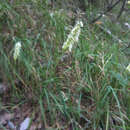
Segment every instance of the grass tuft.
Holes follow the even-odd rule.
[[[43,1],[39,0],[35,1],[34,0],[30,1],[25,0],[23,1],[14,1],[12,3],[5,1],[0,2],[0,53],[0,70],[2,82],[9,84],[11,102],[14,102],[16,98],[21,102],[25,101],[35,104],[40,108],[41,118],[45,128],[62,129],[72,129],[76,130],[83,129],[103,129],[107,130],[112,129],[119,129],[121,128],[125,130],[129,129],[130,116],[130,98],[129,94],[130,92],[129,88],[130,82],[129,77],[129,73],[126,72],[126,68],[129,63],[129,56],[121,50],[126,46],[122,43],[119,43],[109,35],[101,30],[95,25],[90,25],[86,22],[81,30],[81,32],[78,40],[74,45],[71,52],[63,52],[62,47],[69,33],[74,25],[73,23],[73,19],[69,18],[66,10],[58,8],[51,8],[51,6],[47,0]],[[128,41],[129,37],[126,31],[122,36],[122,32],[118,32],[121,28],[111,24],[110,21],[105,21],[105,27],[110,29],[115,35],[119,36],[122,41]],[[20,54],[14,61],[14,46],[19,40],[21,44]]]

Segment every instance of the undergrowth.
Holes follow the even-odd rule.
[[[1,82],[5,82],[8,84],[11,93],[10,97],[12,102],[16,99],[20,102],[24,101],[34,103],[38,107],[40,107],[43,123],[47,129],[48,126],[57,129],[71,129],[75,130],[84,129],[94,129],[92,130],[101,129],[105,130],[114,129],[121,129],[126,130],[130,129],[130,107],[129,84],[130,86],[129,77],[129,72],[126,71],[126,68],[129,63],[128,58],[122,50],[123,44],[119,43],[93,25],[90,25],[86,22],[81,30],[79,41],[74,46],[71,53],[67,53],[62,50],[62,46],[73,26],[71,19],[68,15],[66,10],[58,9],[52,9],[50,4],[45,1],[38,0],[26,1],[28,0],[20,1],[16,1],[14,0],[12,4],[5,0],[0,3],[0,71],[1,75],[0,76]],[[17,60],[13,60],[14,47],[17,42],[21,42],[21,47],[20,54]],[[127,37],[121,37],[124,42],[129,37]],[[114,25],[113,29],[118,29]],[[15,104],[10,107],[16,106]]]

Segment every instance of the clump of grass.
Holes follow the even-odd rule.
[[[74,129],[111,129],[113,128],[120,129],[118,128],[129,129],[129,109],[130,105],[129,100],[129,80],[128,73],[125,72],[128,62],[123,52],[121,53],[120,44],[115,44],[110,37],[105,34],[101,33],[94,28],[87,24],[81,29],[81,34],[79,37],[79,41],[75,44],[76,46],[71,53],[68,54],[62,61],[61,58],[66,55],[62,50],[62,46],[66,38],[69,31],[65,30],[70,24],[66,12],[67,11],[56,9],[51,10],[47,2],[36,1],[31,3],[27,1],[21,2],[14,2],[12,5],[7,2],[3,3],[1,17],[0,19],[8,21],[6,23],[1,23],[0,26],[4,32],[0,38],[0,71],[3,75],[2,79],[9,83],[12,95],[11,96],[17,98],[21,101],[23,98],[34,103],[38,102],[37,104],[40,108],[43,122],[46,127],[49,126],[53,128],[65,129],[69,128]],[[19,41],[21,41],[22,45],[18,59],[14,61],[13,57],[14,49],[13,51],[14,45]],[[4,24],[6,24],[6,29],[2,28]],[[61,10],[62,15],[58,14]]]

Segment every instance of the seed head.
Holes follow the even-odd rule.
[[[130,72],[130,64],[129,64],[126,69],[126,70]]]
[[[83,27],[83,25],[82,21],[77,21],[76,25],[74,27],[71,31],[70,34],[69,34],[67,39],[66,42],[65,41],[62,47],[63,50],[65,50],[69,49],[70,53],[71,52],[73,45],[75,42],[78,42],[80,33],[81,31],[81,27]]]
[[[14,60],[17,60],[18,56],[19,58],[21,47],[21,42],[17,42],[15,45],[14,49],[14,53],[13,56]]]

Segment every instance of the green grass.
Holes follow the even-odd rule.
[[[129,58],[121,49],[126,46],[115,41],[108,35],[98,29],[97,27],[84,23],[78,43],[76,43],[71,53],[65,54],[62,50],[62,46],[67,37],[72,27],[70,29],[71,21],[68,17],[66,11],[57,9],[51,9],[46,2],[38,1],[29,1],[25,0],[20,2],[15,1],[11,4],[5,0],[6,1],[0,2],[0,65],[1,81],[9,84],[11,95],[11,100],[12,104],[11,107],[15,106],[14,102],[16,98],[21,102],[28,102],[37,103],[36,107],[40,107],[43,122],[46,128],[58,129],[59,130],[70,128],[74,130],[85,129],[96,130],[101,128],[107,130],[114,128],[117,129],[121,128],[125,130],[130,129],[129,123],[130,123],[130,107],[129,84],[130,86],[129,77],[129,73],[127,73],[125,69],[129,63]],[[20,55],[15,62],[13,58],[14,46],[19,40],[22,45]],[[115,30],[115,35],[119,34],[117,26],[112,26],[111,29]],[[126,33],[125,37],[121,37],[121,40],[128,41],[128,37]],[[62,60],[61,60],[64,55],[68,55]],[[106,28],[110,26],[109,22],[106,26]],[[50,12],[54,14],[50,17]],[[58,11],[62,12],[59,15]]]

